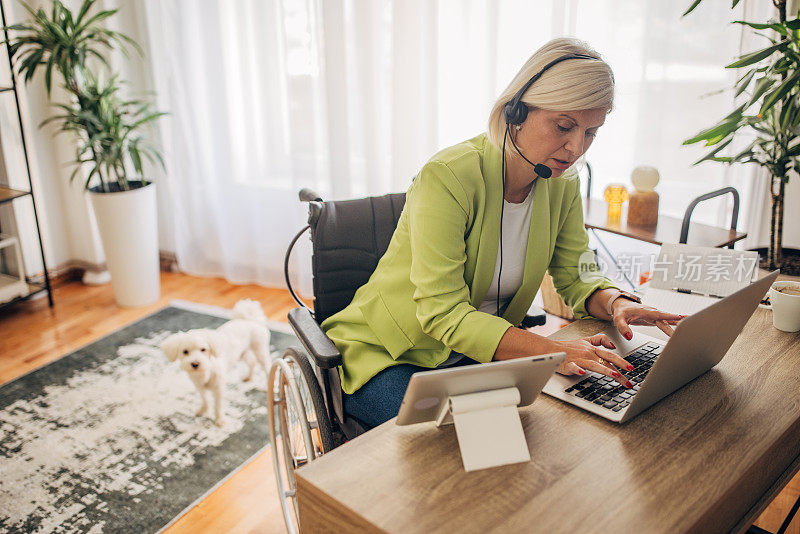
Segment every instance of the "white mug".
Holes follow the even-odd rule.
[[[770,302],[773,312],[773,323],[776,328],[782,331],[789,332],[795,332],[800,331],[800,294],[788,294],[777,290],[787,287],[792,287],[800,289],[800,282],[786,281],[778,281],[773,284],[769,291]]]

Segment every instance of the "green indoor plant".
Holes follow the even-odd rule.
[[[7,26],[11,34],[8,44],[16,71],[27,84],[32,83],[37,72],[43,71],[46,90],[50,98],[54,78],[62,80],[66,95],[65,101],[54,103],[59,112],[43,122],[56,124],[59,131],[71,134],[76,145],[75,169],[69,181],[85,171],[84,188],[89,192],[117,302],[125,306],[147,305],[158,299],[160,292],[155,184],[143,175],[143,157],[163,164],[160,153],[148,143],[142,129],[164,114],[152,111],[150,103],[144,100],[128,100],[120,95],[121,84],[117,76],[112,75],[106,54],[116,47],[124,53],[129,46],[142,53],[139,47],[130,37],[102,26],[117,10],[94,11],[97,0],[84,0],[76,14],[59,0],[51,0],[50,10],[34,9],[20,0],[30,17],[26,22]]]
[[[140,127],[164,114],[151,111],[149,102],[138,100],[124,100],[118,95],[119,89],[116,75],[103,83],[89,74],[74,104],[56,104],[62,112],[44,121],[42,125],[52,122],[58,123],[61,132],[73,132],[80,141],[76,151],[76,166],[70,178],[71,181],[86,165],[91,166],[85,180],[86,189],[97,178],[101,182],[96,188],[106,192],[129,190],[138,185],[147,185],[143,180],[129,180],[131,167],[138,177],[143,176],[142,156],[164,163],[160,155],[139,131]]]
[[[18,73],[28,84],[32,81],[36,72],[43,69],[46,92],[51,95],[54,70],[62,79],[70,101],[56,104],[63,112],[41,123],[57,122],[61,131],[73,133],[78,139],[79,145],[76,152],[74,179],[84,164],[91,164],[84,186],[88,189],[97,181],[102,191],[128,190],[135,186],[147,186],[147,180],[129,180],[131,166],[141,179],[142,171],[142,155],[163,165],[160,155],[140,133],[141,128],[164,114],[153,112],[149,103],[141,100],[126,100],[120,97],[117,76],[111,76],[104,83],[92,69],[91,62],[110,70],[106,55],[116,44],[124,53],[129,45],[141,53],[139,46],[127,35],[101,27],[101,23],[115,14],[118,10],[104,10],[93,14],[92,9],[97,0],[85,0],[76,15],[59,0],[53,0],[49,13],[43,9],[35,10],[25,2],[20,2],[32,17],[29,21],[7,27],[15,34],[8,44]]]
[[[786,0],[773,0],[778,15],[776,21],[760,22],[734,21],[755,30],[771,30],[775,36],[760,34],[770,41],[770,45],[742,56],[724,68],[746,70],[734,86],[735,96],[742,98],[743,103],[716,124],[685,141],[685,145],[704,141],[706,146],[713,146],[712,150],[694,164],[712,161],[727,163],[756,163],[770,172],[770,189],[772,204],[770,224],[770,240],[766,265],[771,270],[782,266],[782,237],[785,190],[791,171],[800,171],[800,49],[800,18],[786,19]],[[739,132],[748,132],[753,138],[746,148],[735,153],[722,155]],[[689,14],[703,0],[695,0],[684,14]],[[732,8],[738,4],[740,0],[733,0]]]

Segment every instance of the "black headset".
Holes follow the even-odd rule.
[[[599,60],[599,58],[584,54],[575,53],[560,57],[548,63],[523,86],[504,107],[504,114],[507,125],[518,125],[524,123],[528,115],[529,109],[522,101],[523,96],[534,83],[548,70],[555,65],[563,61],[571,59],[582,59]]]
[[[502,225],[504,208],[505,186],[505,144],[507,138],[511,140],[512,144],[520,156],[533,167],[534,171],[539,177],[546,179],[552,177],[552,170],[544,164],[538,164],[531,161],[524,156],[509,132],[510,125],[520,125],[527,119],[529,108],[522,100],[524,95],[532,85],[549,69],[560,62],[571,59],[581,59],[600,60],[600,58],[584,54],[575,53],[559,57],[545,65],[541,70],[528,80],[504,107],[503,109],[506,126],[504,134],[502,154],[502,176],[503,192],[501,200],[500,236],[499,250],[500,260],[499,264],[496,302],[497,316],[500,317],[500,284],[502,271],[503,255]]]

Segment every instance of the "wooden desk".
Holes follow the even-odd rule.
[[[604,201],[597,199],[583,199],[584,223],[587,228],[593,228],[660,245],[665,242],[670,243],[678,243],[681,231],[682,219],[665,215],[659,215],[657,226],[645,227],[627,224],[627,208],[624,209],[619,223],[607,224],[607,205]],[[693,245],[715,247],[722,247],[730,245],[744,238],[748,234],[728,229],[693,222],[690,226],[687,242]]]
[[[435,532],[584,532],[607,531],[660,533],[744,531],[800,467],[800,334],[784,333],[772,328],[770,312],[758,309],[720,365],[621,426],[545,396],[520,411],[532,462],[467,473],[463,469],[453,426],[438,429],[431,423],[398,428],[392,420],[296,471],[300,519],[304,532],[338,531]],[[598,332],[608,324],[590,320],[575,322],[552,336],[557,339],[578,338]]]

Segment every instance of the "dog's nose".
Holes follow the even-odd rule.
[[[199,367],[199,363],[197,362],[192,362],[191,365],[192,368],[197,369]]]

